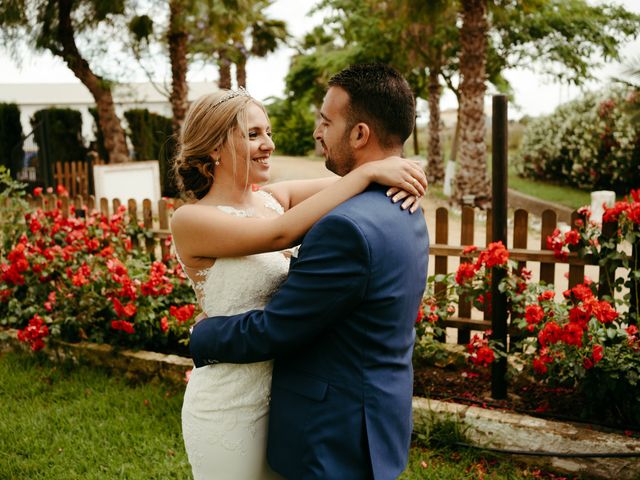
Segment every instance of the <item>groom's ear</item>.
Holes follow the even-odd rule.
[[[360,122],[356,124],[352,129],[350,137],[351,145],[354,148],[361,148],[365,146],[369,141],[371,133],[369,126],[365,123]]]

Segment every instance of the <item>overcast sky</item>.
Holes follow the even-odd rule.
[[[536,73],[536,70],[514,70],[506,72],[506,76],[514,88],[516,105],[512,106],[510,116],[518,117],[524,114],[534,116],[551,112],[559,104],[576,97],[585,90],[596,89],[611,76],[619,75],[621,71],[620,65],[608,65],[597,73],[598,81],[592,82],[581,88],[557,84],[551,79]],[[26,54],[21,66],[17,65],[9,56],[0,51],[0,83],[62,83],[79,82],[60,60],[47,54],[40,55]],[[257,98],[262,100],[270,96],[282,96],[284,87],[284,77],[287,73],[292,49],[283,48],[263,60],[253,58],[248,65],[248,89]],[[300,37],[321,21],[321,17],[317,14],[313,17],[308,16],[308,12],[313,4],[313,0],[276,0],[268,11],[271,17],[287,21],[289,31],[296,37]],[[216,81],[218,72],[212,67],[205,68],[191,68],[188,77],[189,81]],[[622,52],[624,59],[640,58],[640,38],[625,46]],[[625,6],[629,10],[640,14],[640,0],[610,0]],[[442,109],[453,108],[457,105],[452,94],[445,94],[441,105]],[[132,79],[144,82],[144,77],[141,73]]]

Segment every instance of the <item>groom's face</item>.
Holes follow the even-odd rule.
[[[356,162],[350,142],[351,126],[347,116],[350,99],[346,91],[338,87],[330,87],[325,97],[320,111],[321,121],[314,132],[314,137],[322,146],[327,168],[338,175],[343,176],[353,169]]]

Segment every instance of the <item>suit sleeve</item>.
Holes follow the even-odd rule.
[[[235,363],[249,363],[270,359],[300,347],[309,342],[333,323],[344,317],[361,303],[364,297],[369,276],[370,260],[368,244],[364,235],[355,223],[347,217],[332,213],[318,222],[306,235],[297,260],[293,260],[287,279],[265,308],[227,317],[212,317],[200,321],[193,330],[190,342],[190,349],[196,367],[220,362]]]

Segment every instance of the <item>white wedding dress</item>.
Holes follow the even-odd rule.
[[[266,448],[269,400],[271,384],[272,361],[248,364],[217,364],[193,369],[186,389],[182,411],[182,430],[187,453],[195,480],[273,480],[282,478],[270,470],[266,460]],[[284,280],[288,271],[289,261],[283,252],[271,252],[232,258],[218,258],[212,266],[197,272],[198,279],[193,285],[204,312],[209,316],[226,316],[264,307],[270,298]],[[266,206],[282,214],[283,210],[280,204],[266,192],[258,191],[264,197]],[[228,214],[240,216],[255,216],[254,212],[225,206],[217,206]]]

